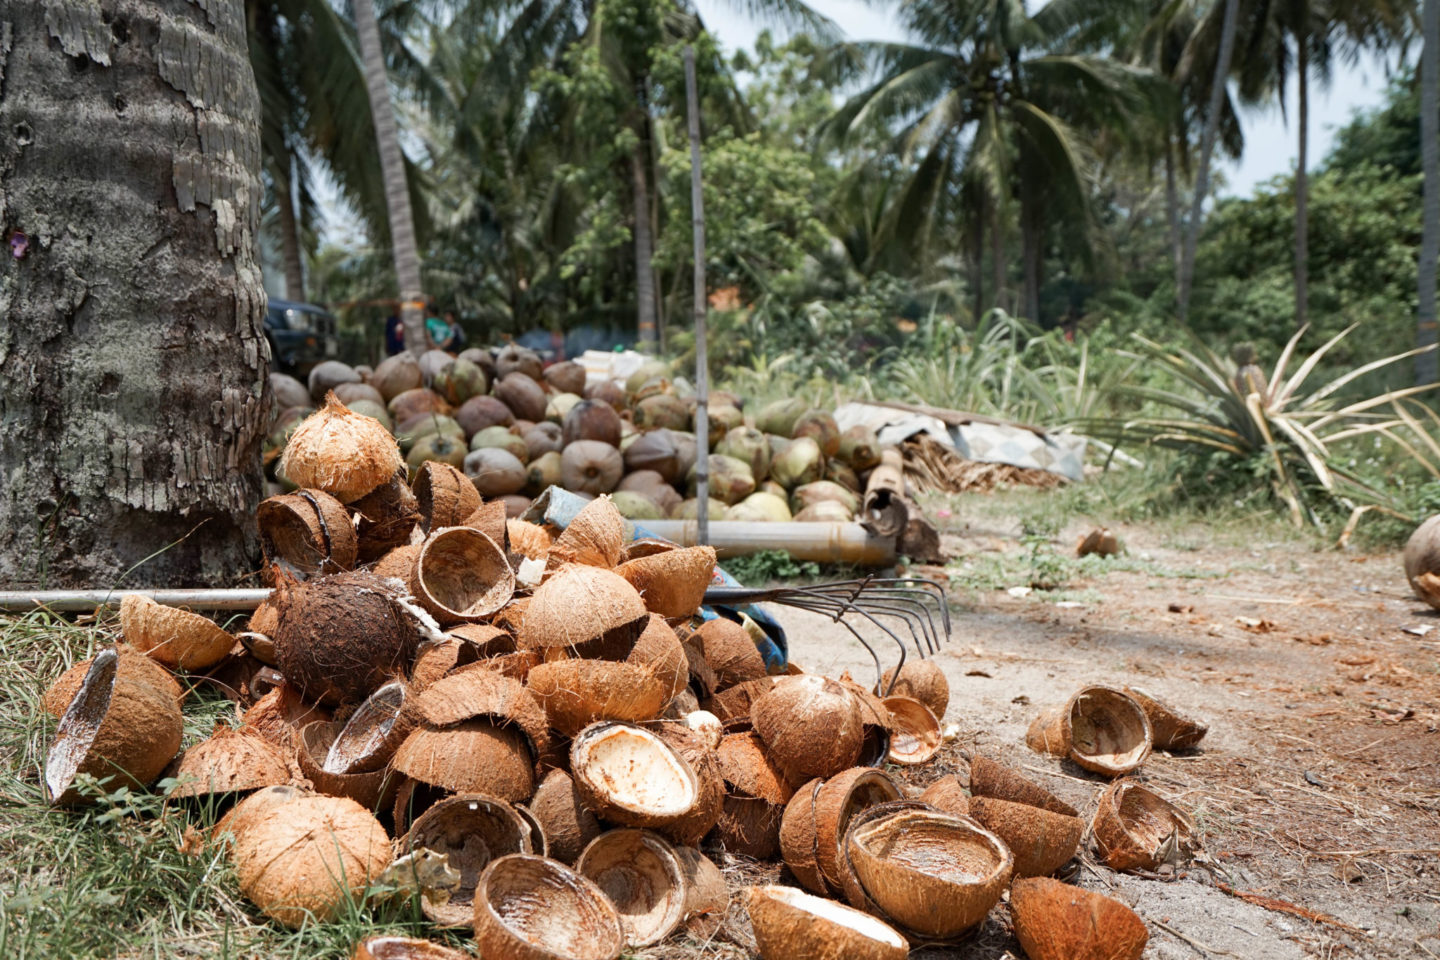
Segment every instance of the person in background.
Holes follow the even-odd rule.
[[[403,322],[398,312],[387,318],[385,328],[385,347],[387,356],[394,356],[405,350]]]
[[[434,302],[429,301],[425,323],[426,331],[432,349],[447,351],[451,349],[452,337],[449,324],[440,317],[435,315]]]
[[[444,322],[448,325],[450,346],[445,348],[457,353],[465,348],[467,342],[467,338],[463,328],[459,323],[455,312],[446,310],[444,314]]]

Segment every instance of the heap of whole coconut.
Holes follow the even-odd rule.
[[[624,382],[589,379],[583,366],[570,360],[543,368],[535,353],[511,345],[495,355],[478,348],[454,356],[434,350],[417,360],[405,354],[387,359],[370,373],[330,360],[311,370],[308,386],[282,373],[271,377],[278,403],[265,454],[278,493],[319,484],[287,450],[294,431],[331,394],[348,411],[375,419],[398,439],[400,455],[412,478],[425,462],[443,463],[461,470],[484,500],[503,500],[509,516],[518,516],[543,489],[556,484],[583,496],[610,494],[622,515],[635,520],[695,517],[695,400],[687,385],[662,362],[649,362]],[[873,432],[861,426],[841,433],[831,415],[794,398],[749,411],[741,397],[716,391],[709,402],[709,513],[711,518],[745,521],[851,521],[858,513],[867,473],[880,462],[880,447]]]

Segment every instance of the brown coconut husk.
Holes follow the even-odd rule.
[[[211,830],[209,839],[213,842],[229,843],[246,830],[267,820],[275,810],[297,798],[314,795],[313,791],[299,785],[288,784],[262,788],[242,798],[228,811],[221,818]]]
[[[515,553],[532,560],[543,560],[547,557],[553,542],[549,532],[542,526],[520,519],[507,519],[506,526],[511,550]]]
[[[681,723],[662,723],[657,726],[661,737],[689,766],[695,777],[697,786],[695,803],[689,813],[664,827],[661,832],[677,844],[695,846],[713,828],[721,817],[726,788],[717,754],[708,737]]]
[[[663,684],[666,702],[670,702],[687,687],[689,676],[687,663],[683,647],[674,632],[660,615],[653,613],[625,662],[648,668]]]
[[[1070,816],[1079,815],[1074,808],[1060,800],[1047,790],[1009,767],[979,754],[972,756],[970,764],[970,789],[973,797],[986,796],[1026,804]]]
[[[838,864],[841,880],[840,891],[850,906],[875,916],[882,916],[883,912],[864,890],[850,857],[851,837],[870,823],[904,812],[934,810],[927,804],[918,800],[892,800],[859,810],[851,819],[839,843],[840,853]],[[892,919],[892,924],[914,944],[925,942],[928,938],[897,924]]]
[[[793,783],[802,783],[815,777],[830,777],[854,765],[859,755],[864,736],[861,713],[856,700],[839,682],[815,675],[777,678],[772,690],[754,702],[751,713],[754,728],[766,745],[767,751]]]
[[[534,792],[534,764],[526,736],[518,729],[497,724],[488,719],[473,719],[443,727],[421,726],[412,731],[392,759],[392,768],[416,782],[456,793],[483,793],[514,803],[524,802]]]
[[[406,480],[406,474],[402,468],[387,482],[350,505],[359,518],[356,530],[358,540],[357,560],[361,563],[370,563],[409,543],[416,526],[421,520],[418,501]]]
[[[122,601],[120,615],[122,631],[127,643],[168,668],[191,671],[204,670],[220,662],[234,646],[235,638],[207,618],[191,612],[159,604],[149,598],[136,594],[127,594]]]
[[[517,804],[513,807],[525,823],[531,848],[538,855],[550,857],[548,841],[543,826],[535,815],[526,806]]]
[[[784,807],[758,798],[732,794],[724,796],[721,814],[716,824],[715,833],[728,853],[760,861],[774,858],[779,850],[779,834]]]
[[[984,919],[1011,880],[1013,857],[1000,839],[971,820],[933,811],[913,810],[872,821],[851,833],[846,844],[850,860],[862,887],[884,915],[923,936],[943,941],[957,938]]]
[[[694,769],[657,734],[633,725],[616,722],[599,722],[585,729],[571,741],[570,773],[586,807],[601,818],[620,825],[660,829],[685,820],[695,806],[701,790]]]
[[[651,537],[635,539],[624,546],[623,563],[651,557],[681,549],[678,545],[670,541]]]
[[[550,726],[572,737],[592,723],[602,720],[640,722],[656,719],[668,700],[668,684],[646,666],[602,660],[567,659],[538,665],[528,673],[527,686],[540,702],[549,719]]]
[[[459,624],[447,632],[447,636],[462,641],[460,665],[515,652],[518,648],[516,638],[507,631],[492,624],[480,623]]]
[[[297,579],[352,569],[357,561],[359,545],[357,534],[348,511],[340,501],[321,490],[303,489],[293,493],[270,497],[260,503],[256,515],[266,574],[276,565]]]
[[[1091,825],[1098,855],[1114,870],[1155,870],[1168,856],[1183,859],[1200,847],[1193,822],[1187,814],[1149,789],[1127,780],[1114,782],[1102,793]]]
[[[1084,831],[1084,822],[1077,816],[1069,816],[1018,803],[993,798],[979,797],[969,801],[969,816],[1002,839],[1014,855],[1014,877],[1046,876],[1052,874],[1075,855]]]
[[[242,729],[260,736],[287,755],[296,750],[298,731],[311,722],[328,721],[332,718],[329,710],[306,702],[295,687],[283,682],[265,694],[241,715]]]
[[[625,542],[625,521],[608,495],[600,495],[577,513],[565,530],[552,544],[548,555],[547,570],[557,570],[567,564],[578,564],[609,569],[621,564]]]
[[[415,705],[419,716],[430,726],[439,727],[479,718],[516,728],[523,737],[531,758],[538,758],[548,749],[551,738],[544,709],[530,690],[517,680],[489,668],[488,662],[480,661],[457,669],[432,685],[417,698]]]
[[[829,892],[818,866],[815,816],[815,803],[824,780],[816,778],[803,785],[794,792],[783,813],[779,840],[782,857],[787,866],[805,889],[823,896]]]
[[[1152,734],[1148,718],[1138,703],[1120,690],[1102,686],[1088,686],[1080,689],[1061,707],[1045,711],[1034,720],[1026,734],[1027,745],[1038,752],[1068,757],[1083,768],[1110,777],[1120,776],[1134,771],[1150,754]]]
[[[186,695],[184,689],[165,667],[128,644],[117,644],[112,648],[117,654],[117,677],[150,685],[170,696],[178,704],[182,703]],[[91,658],[76,663],[68,669],[47,688],[42,698],[42,705],[46,712],[57,719],[61,718],[83,683],[95,660]]]
[[[816,843],[815,847],[816,863],[828,887],[834,892],[843,888],[840,865],[841,845],[851,818],[866,808],[900,798],[900,790],[895,781],[884,771],[857,766],[825,780],[815,798],[814,816]]]
[[[691,937],[698,940],[708,940],[715,936],[728,911],[729,895],[723,874],[713,861],[692,847],[680,846],[673,848],[679,862],[686,881],[686,894],[684,928]]]
[[[433,531],[423,544],[408,581],[411,592],[439,623],[449,626],[465,622],[475,622],[496,612],[510,600],[515,588],[515,577],[502,548],[486,534],[469,527],[450,527]]]
[[[620,656],[605,659],[624,659],[649,621],[649,613],[638,593],[628,582],[609,570],[575,564],[560,569],[536,589],[525,610],[518,637],[523,647],[539,649],[567,647],[589,653],[587,645],[613,648]]]
[[[530,596],[516,596],[504,607],[491,618],[490,623],[519,638],[525,614],[529,607],[531,600]]]
[[[735,685],[765,678],[767,674],[763,659],[749,633],[740,624],[722,617],[717,617],[702,624],[692,635],[702,651],[716,678],[716,689],[722,691]]]
[[[421,907],[427,918],[443,927],[473,927],[475,891],[481,874],[491,862],[508,854],[533,854],[528,824],[509,803],[481,794],[462,794],[437,802],[417,818],[401,842],[401,847],[407,854],[426,849],[446,857],[449,866],[460,874],[460,883],[444,904],[422,892]]]
[[[352,799],[366,809],[377,813],[392,805],[401,776],[390,770],[388,766],[362,773],[339,774],[327,772],[322,765],[344,724],[331,721],[314,721],[301,727],[297,736],[297,755],[301,772],[311,783],[318,794]]]
[[[324,406],[299,424],[287,442],[279,464],[279,472],[299,487],[323,490],[343,503],[353,503],[388,481],[404,465],[396,440],[384,426],[372,418],[351,412],[330,393],[326,396]]]
[[[706,589],[710,586],[715,564],[715,550],[707,545],[677,549],[651,556],[625,561],[615,571],[636,588],[649,610],[668,618],[687,618],[694,615],[703,603]]]
[[[591,879],[609,898],[616,908],[625,931],[627,945],[633,948],[649,946],[665,939],[678,927],[686,915],[687,895],[686,873],[671,843],[652,831],[629,828],[608,831],[595,838],[584,850],[575,866],[576,872]]]
[[[466,645],[464,641],[452,635],[447,635],[440,640],[424,640],[418,647],[417,654],[410,671],[410,688],[413,693],[418,695],[456,666],[462,652]]]
[[[422,530],[428,534],[432,531],[461,525],[482,504],[481,496],[464,473],[452,465],[435,461],[425,461],[418,470],[412,485],[421,519]]]
[[[1144,712],[1151,726],[1153,745],[1163,750],[1174,751],[1194,749],[1208,732],[1208,725],[1180,714],[1142,690],[1127,686],[1122,691],[1138,703]]]
[[[366,887],[382,873],[392,860],[390,839],[376,818],[354,801],[346,798],[301,796],[277,806],[262,820],[236,834],[231,854],[241,892],[271,918],[293,929],[307,922],[327,922],[335,919],[345,904],[359,898]]]
[[[604,830],[592,812],[585,808],[570,776],[563,770],[553,769],[547,772],[529,804],[530,811],[539,822],[548,841],[550,857],[573,866],[587,845]]]
[[[888,729],[890,733],[887,759],[903,765],[915,765],[924,764],[934,757],[943,741],[942,733],[939,722],[928,706],[913,698],[902,696],[891,696],[882,701],[889,718]]]
[[[603,891],[590,880],[554,860],[521,854],[493,860],[481,876],[475,894],[474,931],[480,955],[499,960],[616,960],[626,945],[625,933],[617,910]]]
[[[335,738],[322,764],[326,772],[339,775],[371,772],[385,767],[418,719],[413,697],[405,681],[397,680],[382,685],[353,712]]]
[[[1029,960],[1140,960],[1148,940],[1148,931],[1144,922],[1132,909],[1117,899],[1047,878],[1018,878],[1011,886],[1009,908],[1015,934]]]
[[[795,792],[786,781],[782,772],[768,757],[758,736],[752,732],[728,734],[723,738],[717,751],[717,757],[723,777],[733,793],[764,799],[771,804],[784,806]]]
[[[949,684],[942,669],[933,659],[907,659],[897,674],[894,668],[887,669],[875,691],[878,696],[885,697],[894,695],[910,697],[924,703],[939,720],[943,720],[950,698]]]
[[[802,892],[792,887],[773,885],[746,888],[746,902],[760,957],[764,960],[786,960],[803,957],[807,960],[904,960],[909,951],[907,941],[899,932],[875,917],[833,901]]]
[[[428,940],[395,936],[375,936],[358,942],[350,960],[472,960],[471,955],[463,951],[436,943]]]
[[[929,785],[921,794],[919,799],[941,811],[958,816],[969,816],[970,800],[958,778],[953,775],[947,775]]]
[[[394,548],[385,554],[372,568],[373,574],[378,577],[395,579],[408,583],[410,577],[422,548],[422,544],[416,543]]]
[[[169,691],[119,675],[117,653],[112,647],[97,654],[82,683],[63,714],[46,757],[44,780],[47,800],[53,805],[78,805],[91,801],[74,786],[81,773],[93,776],[113,789],[123,784],[142,788],[156,779],[179,751],[183,721],[176,701]]]
[[[284,755],[267,741],[257,735],[219,724],[210,737],[190,747],[181,755],[169,774],[180,783],[168,793],[172,798],[185,798],[232,793],[240,793],[290,782],[294,774]]]
[[[508,521],[506,503],[501,499],[485,501],[465,518],[460,525],[480,531],[493,540],[504,552],[508,552]]]
[[[272,635],[279,622],[278,612],[272,599],[268,597],[259,603],[249,617],[246,626],[246,632],[255,633],[268,637]]]
[[[704,704],[711,700],[714,695],[716,686],[716,678],[713,671],[704,658],[703,653],[697,644],[686,639],[682,635],[681,639],[682,649],[686,658],[689,687],[699,703]]]

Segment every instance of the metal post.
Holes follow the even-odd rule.
[[[694,261],[694,288],[693,301],[696,353],[696,396],[697,404],[695,417],[698,542],[703,545],[709,543],[708,503],[709,499],[708,467],[709,445],[708,400],[708,364],[706,331],[707,299],[705,260],[705,235],[701,165],[699,107],[694,50],[693,46],[687,45],[684,53],[689,137],[692,169],[692,206]]]

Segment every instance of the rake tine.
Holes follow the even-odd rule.
[[[905,643],[888,627],[866,610],[853,604],[832,600],[826,604],[830,609],[797,602],[791,605],[814,612],[831,612],[838,607],[839,611],[831,614],[834,620],[843,625],[875,656],[877,672],[877,688],[883,681],[883,671],[873,650],[851,623],[843,619],[845,613],[852,612],[864,617],[890,637],[900,650],[900,659],[896,666],[896,676],[906,660],[907,654]]]

